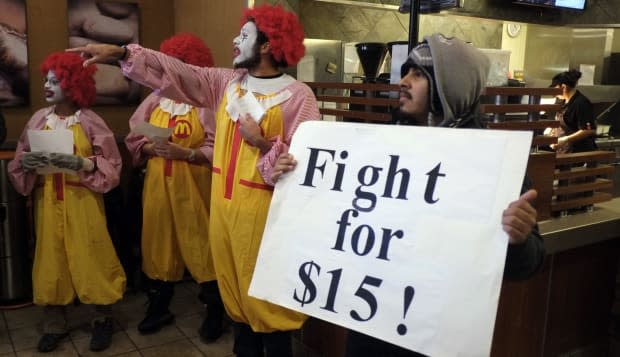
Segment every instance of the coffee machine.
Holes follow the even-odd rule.
[[[379,76],[378,72],[387,54],[388,47],[385,43],[371,42],[359,43],[355,45],[357,54],[363,70],[364,75],[360,77],[354,77],[354,79],[366,84],[385,83],[389,83],[389,77]],[[361,89],[352,89],[349,94],[351,97],[384,98],[389,98],[389,92],[370,91]],[[363,111],[368,110],[368,106],[361,104],[350,104],[348,109],[352,110]],[[385,107],[371,107],[372,112],[381,112],[385,111]],[[359,122],[363,122],[363,120],[344,117],[343,121]]]
[[[384,60],[388,49],[386,43],[370,42],[363,43],[359,43],[355,45],[358,56],[363,69],[364,75],[361,79],[363,83],[378,83],[378,71]]]

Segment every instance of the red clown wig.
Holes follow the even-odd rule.
[[[160,51],[165,54],[176,58],[188,64],[204,67],[212,67],[214,64],[213,58],[210,50],[200,38],[190,33],[179,33],[163,41],[160,46]]]
[[[40,66],[41,73],[45,76],[49,71],[53,71],[56,77],[60,82],[60,86],[66,96],[81,108],[89,106],[93,104],[96,98],[96,92],[94,76],[97,68],[93,65],[83,67],[83,59],[77,53],[61,52],[54,52],[47,57]]]
[[[241,21],[241,27],[248,21],[253,21],[259,31],[265,34],[269,41],[272,55],[276,62],[280,62],[285,61],[288,66],[295,66],[304,55],[305,49],[303,44],[304,36],[303,28],[295,14],[285,10],[279,5],[274,6],[268,5],[263,5],[258,7],[246,9]]]

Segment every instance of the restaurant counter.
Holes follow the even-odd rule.
[[[539,228],[544,241],[545,247],[547,254],[552,254],[617,238],[620,236],[620,197],[607,202],[596,204],[591,212],[585,212],[552,219],[539,222]]]
[[[608,355],[609,337],[616,286],[620,246],[620,197],[610,201],[594,205],[593,210],[539,222],[539,226],[547,254],[541,271],[532,278],[522,281],[504,281],[501,292],[491,356],[558,356],[562,355],[599,356]]]

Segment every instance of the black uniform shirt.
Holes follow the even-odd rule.
[[[564,106],[564,110],[562,126],[566,135],[570,135],[580,130],[596,130],[596,125],[593,111],[593,107],[589,99],[578,91],[577,91]],[[587,138],[576,142],[571,143],[572,152],[580,152],[596,150],[596,146],[593,135]]]

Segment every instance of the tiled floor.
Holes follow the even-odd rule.
[[[143,356],[147,357],[168,356],[197,356],[220,357],[235,356],[232,352],[232,334],[228,326],[225,333],[216,343],[204,344],[198,336],[197,331],[204,317],[205,309],[197,298],[198,286],[192,282],[185,282],[175,285],[175,294],[170,308],[176,317],[174,324],[167,326],[156,334],[141,336],[135,327],[144,316],[146,297],[143,293],[128,293],[123,300],[113,307],[114,315],[117,321],[117,328],[114,334],[110,348],[102,352],[94,353],[89,350],[90,334],[89,324],[93,307],[82,305],[70,308],[68,313],[70,336],[53,353],[39,354],[35,348],[41,335],[39,324],[42,314],[42,308],[34,306],[8,310],[0,310],[0,357],[53,356],[115,356],[132,357]]]

